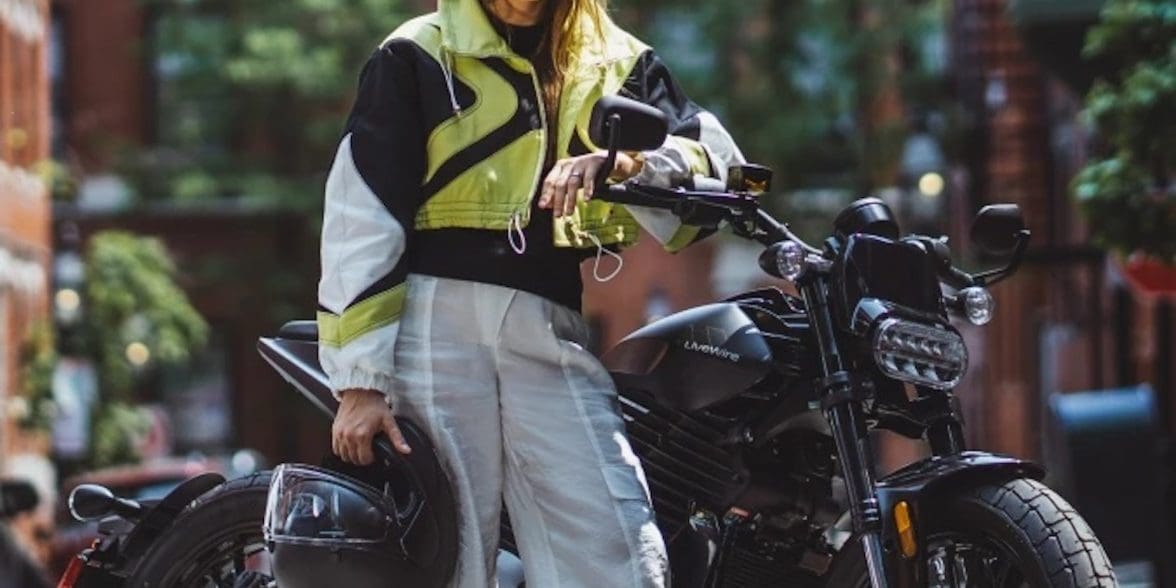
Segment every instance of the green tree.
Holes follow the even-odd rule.
[[[98,376],[98,398],[93,406],[90,466],[97,467],[136,461],[135,442],[150,423],[135,406],[134,390],[137,375],[158,366],[179,366],[188,363],[207,341],[208,327],[177,284],[177,270],[161,241],[110,230],[92,236],[85,257],[85,277],[80,324],[68,328],[60,345],[70,356],[88,358]],[[24,348],[22,367],[23,396],[26,407],[18,422],[25,427],[48,428],[52,420],[52,378],[58,355],[50,326],[44,323],[34,328]]]
[[[157,145],[127,153],[125,171],[143,198],[164,198],[182,202],[229,196],[251,204],[313,210],[318,206],[324,171],[333,155],[362,64],[383,38],[410,16],[400,0],[290,0],[284,3],[259,0],[147,0],[154,17],[150,42],[145,45],[159,78]]]
[[[134,406],[134,384],[137,373],[161,365],[183,365],[206,343],[208,326],[176,283],[178,275],[175,265],[161,241],[110,230],[91,237],[86,256],[85,303],[81,332],[82,352],[92,360],[99,379],[99,398],[93,418],[91,465],[97,467],[134,461],[138,458],[134,450],[134,440],[145,432],[148,422]]]
[[[944,80],[934,56],[922,49],[942,31],[947,3],[898,0],[831,0],[712,2],[704,0],[630,0],[619,2],[618,18],[655,46],[684,83],[694,100],[719,113],[750,158],[774,168],[777,187],[784,190],[814,187],[837,187],[866,192],[887,185],[878,169],[892,170],[897,167],[907,129],[905,116],[896,126],[870,124],[868,105],[886,83],[897,83],[909,114],[945,110]]]
[[[1093,236],[1100,245],[1126,253],[1139,251],[1169,263],[1176,262],[1176,143],[1176,5],[1164,0],[1110,0],[1104,9],[1100,23],[1088,33],[1085,55],[1108,63],[1110,74],[1096,81],[1088,95],[1085,114],[1100,144],[1098,156],[1076,177],[1073,184],[1074,194],[1089,219]]]
[[[86,256],[85,311],[82,332],[85,353],[94,359],[102,395],[107,401],[131,402],[136,371],[151,363],[181,365],[190,359],[193,352],[203,346],[207,338],[208,326],[177,283],[177,269],[161,241],[122,232],[111,231],[97,234],[91,239]]]

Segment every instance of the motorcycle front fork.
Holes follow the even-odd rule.
[[[850,511],[855,534],[862,541],[872,586],[876,588],[888,587],[883,555],[881,535],[881,515],[875,492],[873,455],[862,412],[861,387],[848,372],[836,340],[832,318],[828,304],[828,294],[824,276],[816,275],[803,282],[800,289],[814,332],[822,365],[821,404],[836,444],[838,457],[845,480]]]

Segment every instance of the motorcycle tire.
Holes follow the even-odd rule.
[[[234,584],[240,578],[253,575],[240,567],[249,558],[264,551],[262,528],[271,472],[264,471],[223,483],[195,500],[183,511],[140,561],[126,585],[138,588],[191,588]]]
[[[1002,484],[977,487],[943,501],[942,507],[924,518],[929,546],[953,538],[962,545],[992,545],[998,560],[989,565],[1015,566],[1015,575],[1006,575],[1006,582],[971,579],[966,584],[981,586],[1019,586],[1069,588],[1113,588],[1118,586],[1109,560],[1102,546],[1085,520],[1057,493],[1034,479],[1015,479]],[[870,588],[870,582],[860,541],[855,537],[849,540],[833,562],[824,585],[831,588]],[[930,577],[933,553],[924,555]],[[937,580],[931,579],[928,584],[934,586]]]

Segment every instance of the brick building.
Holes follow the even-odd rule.
[[[47,459],[48,439],[43,435],[27,432],[14,424],[23,407],[19,397],[21,347],[34,323],[47,317],[47,289],[51,256],[49,231],[50,211],[48,190],[38,171],[43,169],[50,147],[49,85],[47,68],[48,0],[0,0],[0,477],[25,479],[33,483],[41,495],[42,506],[30,515],[23,515],[6,522],[20,542],[42,559],[46,554],[46,542],[36,539],[52,528],[55,496],[55,473]]]
[[[45,316],[48,268],[50,263],[50,213],[48,192],[38,172],[48,156],[50,144],[49,89],[47,68],[48,2],[40,0],[0,0],[0,406],[5,408],[0,423],[3,433],[3,455],[22,451],[29,440],[20,436],[8,420],[10,402],[19,386],[19,358],[21,345],[33,322]]]

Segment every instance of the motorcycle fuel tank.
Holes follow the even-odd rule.
[[[631,334],[603,356],[602,361],[620,387],[644,390],[667,408],[685,411],[701,410],[737,396],[764,378],[772,369],[772,353],[760,330],[736,303],[716,303],[687,310],[656,321]]]

